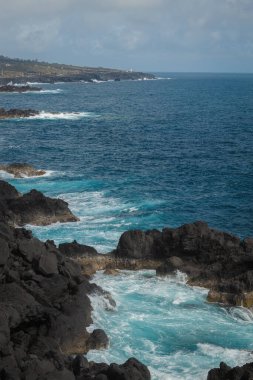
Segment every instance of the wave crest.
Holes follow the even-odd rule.
[[[67,120],[78,120],[84,118],[92,118],[100,116],[90,112],[58,112],[58,113],[42,111],[38,114],[33,116],[27,117],[30,119],[39,119],[56,120],[60,119]]]

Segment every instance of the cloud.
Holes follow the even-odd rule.
[[[31,51],[37,52],[41,52],[48,48],[50,45],[54,44],[58,38],[60,34],[60,23],[57,19],[49,22],[37,23],[20,25],[18,34],[17,35],[17,40],[21,48],[27,49]]]
[[[224,67],[231,70],[240,66],[243,71],[253,66],[252,58],[253,52],[253,0],[106,0],[43,0],[39,2],[32,0],[9,0],[1,4],[0,25],[0,45],[5,53],[12,55],[18,54],[30,56],[35,52],[39,52],[39,57],[55,61],[62,59],[74,63],[83,63],[89,65],[108,65],[113,66],[116,61],[122,66],[151,69],[162,69],[168,66],[168,62],[174,63],[171,69],[181,67],[185,70],[192,70],[194,66],[198,70],[217,70],[219,65],[224,71]]]

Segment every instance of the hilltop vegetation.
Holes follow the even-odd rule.
[[[96,68],[76,66],[56,63],[40,62],[36,60],[30,60],[14,59],[3,56],[0,56],[0,83],[4,84],[10,81],[14,81],[18,83],[22,83],[29,81],[43,82],[45,81],[49,82],[62,81],[77,81],[82,80],[86,81],[99,80],[110,80],[133,79],[142,79],[146,78],[150,79],[154,77],[153,75],[139,72],[134,72],[131,70],[124,70],[105,68],[100,67]]]

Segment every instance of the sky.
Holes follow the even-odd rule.
[[[253,72],[253,0],[0,0],[0,54],[5,56],[43,60],[44,61],[96,67],[100,66],[144,71],[187,72]]]

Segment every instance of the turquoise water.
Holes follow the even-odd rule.
[[[252,340],[253,328],[252,321],[253,313],[243,308],[222,308],[205,302],[207,291],[199,288],[191,288],[185,284],[185,276],[180,274],[162,279],[155,276],[155,271],[149,271],[129,272],[125,271],[118,276],[106,276],[99,272],[93,280],[105,289],[110,291],[117,304],[116,309],[108,308],[108,303],[101,297],[92,297],[92,302],[94,309],[94,327],[103,328],[107,331],[111,342],[110,348],[104,352],[92,351],[87,356],[93,360],[102,360],[108,362],[121,362],[131,356],[137,357],[148,365],[152,375],[152,379],[161,380],[177,380],[206,379],[208,370],[219,365],[221,360],[235,366],[253,360],[252,350],[253,346]]]
[[[207,221],[211,226],[229,231],[243,237],[253,234],[253,178],[252,174],[253,154],[253,75],[221,75],[165,74],[166,79],[153,81],[111,82],[95,84],[73,83],[43,84],[43,93],[1,94],[1,106],[7,108],[33,108],[42,111],[38,117],[16,120],[0,120],[0,162],[28,162],[49,171],[45,177],[16,180],[8,178],[21,192],[36,188],[52,196],[61,197],[69,202],[70,207],[80,219],[79,223],[57,224],[46,227],[30,226],[36,235],[43,239],[54,239],[57,243],[74,240],[95,246],[100,252],[107,252],[115,247],[121,233],[127,229],[138,228],[144,229],[178,225],[200,219]],[[94,299],[95,311],[95,324],[105,328],[112,339],[112,345],[109,351],[92,353],[93,357],[121,362],[133,354],[151,367],[154,379],[205,379],[207,369],[219,364],[220,359],[232,364],[242,363],[251,360],[252,340],[252,314],[242,309],[223,309],[205,303],[205,290],[188,288],[180,279],[159,280],[150,274],[139,273],[123,274],[118,278],[111,278],[98,274],[96,280],[112,292],[118,304],[117,311],[102,311],[101,300]]]

